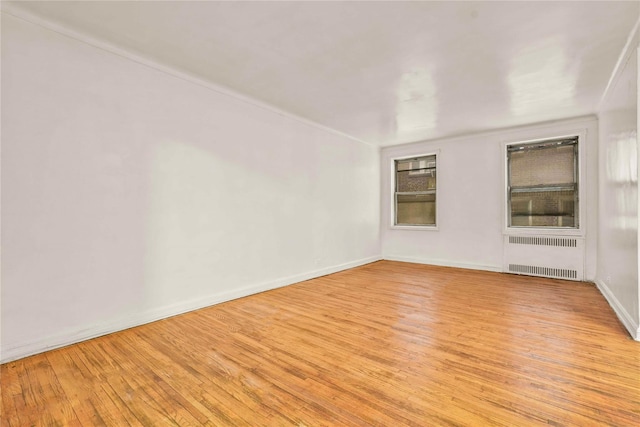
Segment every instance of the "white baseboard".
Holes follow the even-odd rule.
[[[236,289],[149,310],[145,312],[137,313],[108,321],[94,324],[86,327],[71,329],[34,341],[26,341],[0,347],[0,363],[4,363],[94,338],[134,327],[224,302],[296,283],[381,260],[381,256],[374,256],[354,261],[295,275],[242,288]]]
[[[626,310],[604,282],[598,279],[595,284],[613,309],[617,316],[628,331],[632,338],[637,341],[640,341],[640,326]],[[445,260],[431,259],[403,256],[385,255],[381,258],[385,260],[415,263],[451,267],[498,272],[503,272],[501,266],[490,266],[478,264],[468,264]]]
[[[637,341],[640,341],[640,326],[631,316],[613,293],[605,282],[601,280],[596,280],[596,285],[616,314],[619,319],[628,331],[632,338]]]
[[[462,263],[454,261],[448,260],[424,258],[390,255],[385,255],[382,257],[384,260],[405,262],[441,266],[487,271],[498,272],[502,272],[502,266],[495,266],[479,264]]]

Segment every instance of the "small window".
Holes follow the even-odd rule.
[[[508,205],[508,227],[568,228],[579,228],[578,206],[578,136],[530,143],[507,145],[508,183],[507,191]]]
[[[394,191],[395,209],[395,225],[404,226],[436,226],[436,155],[429,155],[414,158],[395,160],[395,187]]]

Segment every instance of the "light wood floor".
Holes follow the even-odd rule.
[[[484,426],[572,425],[577,426],[640,426],[640,343],[632,341],[595,287],[591,284],[383,261],[179,316],[10,363],[1,366],[2,426],[56,425],[217,426],[426,426],[449,425]]]

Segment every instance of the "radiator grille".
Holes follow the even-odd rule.
[[[524,274],[534,275],[559,278],[566,279],[577,279],[577,270],[553,268],[536,266],[513,264],[509,264],[509,272]]]
[[[515,244],[536,245],[543,246],[570,247],[577,247],[577,239],[573,238],[542,237],[526,236],[509,236],[509,244]]]

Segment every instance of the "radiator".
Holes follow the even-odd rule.
[[[555,278],[580,281],[584,280],[584,268],[585,250],[584,237],[537,236],[515,235],[504,235],[504,256],[503,271],[509,273]]]

